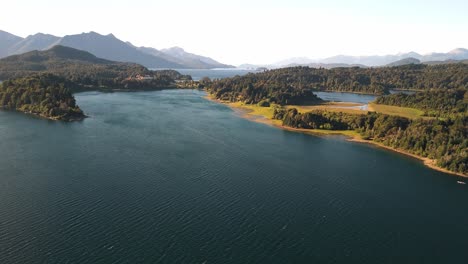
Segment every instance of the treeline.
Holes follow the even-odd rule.
[[[302,67],[296,67],[271,70],[260,73],[251,74],[213,81],[207,88],[216,98],[231,101],[243,101],[247,103],[257,103],[262,100],[267,99],[280,104],[293,104],[302,103],[315,98],[310,91],[334,91],[360,93],[375,94],[381,95],[388,94],[389,90],[396,89],[410,90],[451,89],[468,88],[468,64],[458,63],[460,64],[429,65],[407,65],[395,67],[363,68],[356,67],[348,68],[335,68],[331,69]]]
[[[378,97],[375,102],[379,104],[391,105],[396,106],[416,108],[424,111],[426,116],[441,117],[460,115],[468,115],[468,89],[448,89],[446,90],[435,90],[420,92],[413,94],[404,94],[400,93],[382,96]]]
[[[175,87],[175,80],[182,79],[189,79],[192,77],[183,75],[174,70],[155,71],[151,71],[142,66],[134,64],[85,64],[69,62],[63,62],[55,63],[53,67],[48,67],[44,70],[39,71],[25,70],[14,68],[4,71],[0,61],[0,79],[3,80],[14,78],[20,78],[33,75],[39,73],[48,73],[63,77],[78,85],[74,91],[93,90],[131,89],[155,89]],[[138,80],[136,76],[147,76],[153,78],[149,80]]]
[[[0,108],[11,110],[15,110],[23,112],[37,115],[52,119],[59,120],[70,121],[83,119],[85,116],[80,108],[76,104],[75,100],[69,89],[77,86],[76,84],[61,77],[50,74],[42,74],[23,78],[16,79],[12,79],[5,81],[0,84]]]
[[[371,112],[362,115],[339,112],[330,112],[318,110],[305,113],[300,113],[295,109],[276,108],[274,114],[273,118],[283,120],[283,125],[295,128],[337,130],[354,130],[360,133],[364,139],[372,140],[393,148],[407,151],[420,156],[435,159],[438,166],[445,168],[452,171],[461,173],[468,174],[468,116],[459,116],[442,120],[435,119],[433,120],[411,120],[403,117],[393,116]]]
[[[295,105],[312,104],[323,101],[315,95],[311,89],[303,87],[297,87],[292,83],[284,82],[282,83],[268,80],[257,74],[249,74],[244,76],[236,76],[232,78],[228,78],[214,81],[212,83],[205,86],[208,92],[215,96],[218,99],[232,102],[241,101],[250,104],[255,104],[261,101],[267,101],[282,105]]]

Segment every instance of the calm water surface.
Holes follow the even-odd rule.
[[[375,100],[377,96],[373,95],[361,94],[350,93],[340,92],[313,92],[320,98],[328,101],[337,102],[350,102],[366,104]]]
[[[239,118],[230,108],[203,99],[204,92],[187,90],[168,90],[153,92],[129,93],[81,93],[76,96],[78,103],[90,117],[82,122],[66,123],[48,121],[12,112],[0,112],[0,263],[301,263],[468,263],[468,187],[456,183],[459,178],[428,169],[416,160],[370,146],[347,142],[339,137],[323,138],[285,131]]]
[[[237,75],[241,76],[250,73],[254,73],[259,71],[252,70],[238,69],[218,69],[214,70],[200,69],[177,69],[180,73],[190,75],[192,76],[193,80],[199,80],[203,78],[204,77],[208,77],[212,79],[219,79],[236,76]]]

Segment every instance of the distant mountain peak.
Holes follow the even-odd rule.
[[[391,66],[389,67],[395,66],[399,66],[413,64],[420,64],[421,62],[421,61],[415,58],[411,57],[407,58],[405,58],[388,64],[385,66]]]
[[[90,61],[94,62],[98,60],[101,61],[105,61],[105,60],[97,58],[96,56],[88,52],[60,45],[56,45],[54,46],[48,50],[44,51],[44,53],[54,54],[57,57],[71,59],[75,59],[85,61]]]
[[[177,46],[173,46],[175,47],[171,47],[163,50],[181,51],[184,52],[186,51],[182,48]]]
[[[175,61],[181,64],[190,66],[190,68],[208,69],[211,68],[233,68],[233,66],[228,65],[220,63],[208,57],[202,56],[185,51],[182,47],[175,46],[174,47],[163,49],[159,51],[154,49],[150,51],[153,53],[155,52],[162,53],[175,59]],[[148,49],[145,50],[149,51]]]
[[[78,61],[81,63],[94,63],[105,64],[114,63],[114,62],[99,58],[88,52],[64,46],[57,45],[47,50],[41,51],[34,50],[18,55],[14,55],[1,59],[1,61],[26,62],[42,63],[43,62],[60,60],[61,61]]]
[[[55,36],[54,35],[42,33],[38,32],[40,33],[37,33],[33,35],[29,35],[24,39],[38,38],[36,39],[49,38],[58,38],[56,39],[60,38]]]
[[[454,49],[447,53],[452,54],[461,54],[468,53],[468,49],[461,48],[458,48]]]
[[[18,40],[18,41],[22,39],[23,39],[23,38],[10,33],[2,30],[0,30],[0,42],[5,39],[6,40]]]
[[[182,48],[177,46],[175,46],[170,48],[164,49],[162,49],[161,52],[172,55],[173,56],[183,56],[188,53]]]

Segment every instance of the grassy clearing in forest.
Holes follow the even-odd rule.
[[[380,113],[389,115],[393,115],[405,117],[411,119],[423,118],[430,119],[429,117],[423,117],[424,112],[421,110],[416,109],[412,108],[385,105],[379,104],[369,103],[369,111],[374,111]]]

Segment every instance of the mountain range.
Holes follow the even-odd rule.
[[[460,62],[465,62],[468,58],[468,50],[463,48],[458,48],[446,53],[431,53],[423,55],[415,52],[401,53],[393,55],[357,56],[339,55],[322,59],[311,59],[304,57],[297,57],[284,60],[268,65],[243,64],[238,67],[252,69],[260,67],[264,67],[272,69],[295,66],[307,66],[315,68],[357,67],[370,67],[391,66],[395,66],[407,64],[417,64],[421,63],[426,64],[436,64]]]
[[[22,77],[37,73],[47,72],[61,75],[65,72],[74,74],[77,76],[84,76],[88,77],[100,72],[105,72],[108,76],[112,76],[112,73],[117,71],[136,72],[143,72],[147,69],[139,64],[120,62],[116,62],[99,58],[88,52],[68,47],[58,45],[47,50],[41,51],[35,50],[16,55],[13,55],[0,59],[0,80],[12,78]]]
[[[0,58],[23,53],[35,50],[46,50],[58,45],[70,47],[81,50],[87,51],[100,58],[114,61],[138,63],[149,68],[207,69],[216,68],[233,68],[233,66],[223,64],[207,57],[189,53],[179,47],[175,47],[167,49],[159,50],[147,47],[136,47],[129,42],[125,42],[117,38],[112,34],[106,35],[102,35],[95,32],[91,32],[73,35],[67,35],[63,37],[59,37],[47,34],[39,33],[22,38],[7,32],[0,30]]]
[[[458,48],[453,50],[446,53],[431,53],[423,55],[415,52],[402,53],[394,55],[374,56],[351,56],[341,55],[327,58],[320,61],[320,62],[325,63],[335,63],[358,64],[362,64],[368,66],[382,66],[401,60],[409,58],[413,58],[418,60],[422,62],[437,61],[456,60],[461,60],[468,59],[468,49]]]
[[[58,45],[70,47],[89,52],[100,58],[114,61],[138,63],[149,68],[196,69],[229,68],[234,68],[234,66],[223,64],[207,57],[190,53],[179,47],[174,47],[160,50],[150,47],[137,47],[129,42],[125,42],[119,39],[112,34],[102,35],[92,31],[91,32],[59,37],[49,34],[39,33],[23,38],[0,30],[0,58],[36,50],[46,50]],[[262,67],[271,69],[295,66],[307,66],[317,68],[356,67],[369,67],[390,66],[414,63],[435,64],[455,62],[468,59],[468,49],[458,48],[446,53],[431,53],[423,55],[415,52],[401,53],[393,55],[357,56],[339,55],[322,59],[311,59],[304,57],[291,58],[269,65],[242,64],[238,68],[245,68],[254,69]]]

